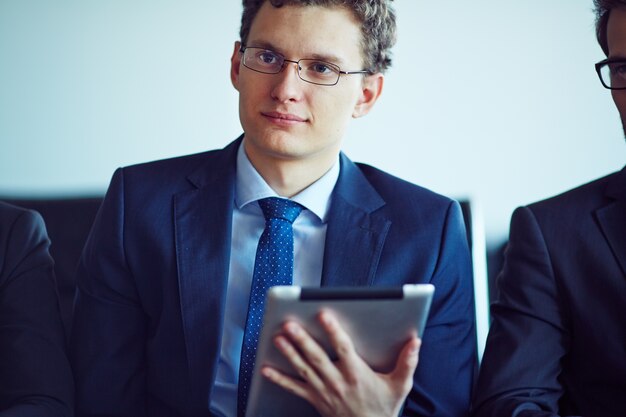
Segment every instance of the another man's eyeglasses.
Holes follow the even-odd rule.
[[[598,62],[595,66],[597,72],[604,87],[608,89],[617,90],[622,90],[626,89],[626,59],[605,59],[605,60]]]
[[[264,48],[243,46],[239,49],[243,54],[242,62],[244,66],[259,73],[270,74],[276,74],[282,71],[286,63],[295,63],[296,65],[299,78],[306,82],[319,85],[332,86],[337,84],[341,75],[362,74],[366,74],[370,72],[366,70],[352,71],[343,71],[335,64],[315,59],[300,59],[296,61],[287,59],[279,53]]]

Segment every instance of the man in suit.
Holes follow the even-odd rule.
[[[0,417],[64,417],[73,415],[73,382],[69,362],[66,354],[65,337],[61,320],[53,270],[53,261],[49,254],[49,241],[42,218],[35,212],[0,202]]]
[[[492,306],[493,319],[474,400],[473,415],[477,417],[540,417],[555,416],[626,417],[626,236],[626,168],[617,172],[547,200],[517,209],[513,214],[504,267],[498,279],[499,298]],[[598,39],[608,58],[597,65],[602,84],[610,89],[626,130],[626,0],[596,0]]]
[[[475,356],[475,341],[470,259],[460,208],[456,202],[367,166],[354,163],[339,151],[348,120],[368,114],[381,93],[385,69],[390,65],[389,50],[395,40],[395,17],[388,0],[344,1],[282,1],[245,0],[241,31],[231,59],[231,80],[239,95],[239,112],[244,135],[221,150],[123,168],[115,173],[88,240],[79,267],[72,350],[77,386],[77,415],[82,416],[242,416],[246,407],[238,396],[247,393],[241,378],[249,312],[257,275],[255,252],[260,252],[266,199],[299,208],[293,227],[293,285],[314,286],[399,286],[406,283],[433,283],[436,289],[417,364],[420,340],[411,337],[400,354],[394,372],[377,374],[360,359],[346,334],[331,314],[319,318],[340,358],[333,363],[306,331],[290,321],[275,342],[302,379],[294,379],[265,367],[262,375],[312,404],[322,416],[394,416],[401,415],[467,416]]]

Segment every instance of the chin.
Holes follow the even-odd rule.
[[[303,143],[300,135],[295,135],[284,132],[265,132],[254,140],[250,139],[250,144],[259,152],[279,158],[286,158],[297,157],[297,155],[303,151]]]

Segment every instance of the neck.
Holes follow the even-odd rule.
[[[325,154],[318,157],[307,156],[306,158],[285,158],[270,156],[252,151],[247,147],[244,147],[247,156],[253,166],[266,182],[279,196],[289,198],[301,192],[319,179],[330,170],[337,159],[339,150],[330,157]]]

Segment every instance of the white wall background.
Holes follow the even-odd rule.
[[[544,198],[620,168],[626,160],[624,135],[609,92],[600,86],[592,65],[604,56],[595,41],[591,0],[455,0],[449,1],[395,0],[400,30],[393,68],[389,71],[383,96],[372,114],[352,124],[344,149],[355,160],[368,162],[399,176],[453,197],[472,197],[481,204],[489,244],[496,244],[506,237],[511,211],[518,205]],[[0,196],[57,196],[103,193],[115,167],[223,146],[240,134],[236,96],[228,77],[230,54],[238,33],[241,7],[238,0],[211,1],[207,0],[0,0]]]

